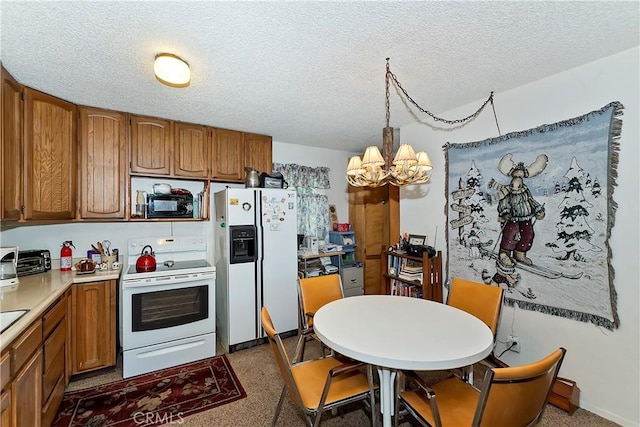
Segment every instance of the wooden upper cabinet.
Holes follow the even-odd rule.
[[[171,171],[171,150],[172,142],[171,121],[163,119],[139,116],[131,116],[131,173],[149,174],[156,175],[170,175]]]
[[[239,131],[220,129],[212,129],[213,134],[212,143],[212,174],[211,179],[222,181],[244,181],[244,150],[243,133]]]
[[[80,166],[79,170],[80,190],[80,217],[89,219],[94,218],[126,218],[126,198],[127,146],[128,126],[127,115],[123,113],[89,107],[79,107],[79,132]]]
[[[24,90],[24,189],[25,219],[74,219],[76,210],[76,105],[71,103],[27,87]]]
[[[199,125],[178,122],[174,122],[173,171],[173,175],[182,177],[203,178],[205,179],[209,177],[209,163],[208,148],[210,144],[209,132],[209,128]]]
[[[269,174],[272,172],[272,138],[271,136],[248,133],[244,133],[245,157],[245,166],[255,169],[261,172],[265,172]]]
[[[22,102],[22,87],[7,71],[4,67],[1,67],[1,84],[0,88],[1,98],[0,110],[1,122],[1,133],[0,164],[2,168],[0,175],[0,190],[1,194],[0,201],[0,218],[4,220],[16,220],[20,219],[22,200]]]

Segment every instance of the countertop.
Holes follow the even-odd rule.
[[[74,271],[51,270],[49,272],[19,277],[19,285],[14,289],[8,289],[0,290],[0,311],[30,310],[0,334],[0,352],[4,349],[28,327],[32,322],[40,317],[50,305],[72,285],[77,284],[116,279],[120,278],[121,268],[117,270],[99,271],[92,274],[78,274]]]

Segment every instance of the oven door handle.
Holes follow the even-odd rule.
[[[200,339],[200,340],[192,342],[179,345],[174,345],[167,347],[137,354],[136,357],[141,358],[145,358],[158,356],[188,349],[200,346],[204,344],[205,340]]]

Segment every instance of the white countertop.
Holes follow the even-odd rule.
[[[74,283],[86,283],[107,280],[119,279],[121,270],[97,271],[92,274],[78,275],[75,271],[63,272],[54,269],[49,272],[19,277],[19,283],[15,289],[0,289],[0,311],[29,310],[21,317],[0,335],[0,351],[10,344],[17,337],[35,320],[44,313],[47,308]]]

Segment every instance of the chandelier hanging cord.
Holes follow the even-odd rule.
[[[464,118],[452,120],[445,119],[437,116],[433,113],[423,108],[414,101],[400,83],[395,75],[390,71],[389,62],[389,58],[386,58],[387,62],[387,76],[386,80],[387,92],[387,124],[389,121],[389,79],[393,80],[394,84],[413,105],[422,112],[430,116],[433,120],[445,123],[449,125],[454,125],[467,122],[476,118],[483,110],[490,101],[493,104],[493,96],[494,92],[492,91],[487,99],[480,107],[480,108],[470,115]],[[495,108],[494,113],[495,115]]]
[[[498,122],[497,116],[494,103],[493,96],[493,90],[491,93],[491,104],[498,132],[499,136],[502,136]]]

